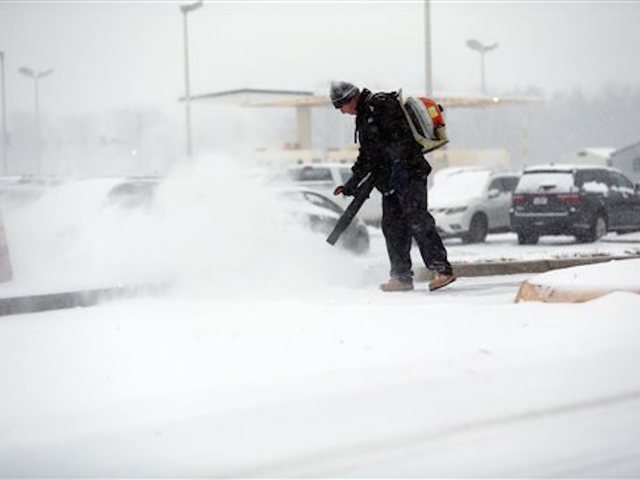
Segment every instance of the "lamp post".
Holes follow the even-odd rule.
[[[34,80],[35,115],[36,146],[36,169],[37,173],[42,173],[41,171],[40,126],[39,94],[39,89],[38,87],[40,79],[53,73],[53,69],[49,69],[45,71],[37,72],[27,67],[22,66],[19,70],[20,73]]]
[[[203,6],[203,0],[198,0],[197,2],[186,5],[181,5],[180,9],[183,15],[184,48],[185,85],[185,103],[186,125],[186,133],[187,155],[190,159],[192,155],[191,124],[190,91],[189,66],[188,35],[188,26],[187,17],[188,13],[197,9]]]
[[[8,139],[6,117],[6,100],[5,77],[4,51],[0,51],[0,79],[2,83],[1,88],[1,92],[2,108],[1,113],[2,129],[0,133],[2,137],[2,172],[4,175],[8,174],[7,145]]]
[[[425,93],[427,97],[432,97],[433,92],[432,81],[432,72],[431,49],[431,31],[430,8],[430,0],[424,0],[424,15],[425,37],[425,74],[426,72],[425,81]]]
[[[475,39],[468,39],[466,45],[471,49],[479,52],[481,56],[481,90],[482,94],[485,94],[485,72],[484,57],[486,53],[498,47],[498,43],[496,42],[489,44],[485,45]]]

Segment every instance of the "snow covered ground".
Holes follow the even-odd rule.
[[[615,233],[609,233],[598,242],[582,244],[576,242],[575,237],[569,236],[542,236],[537,245],[519,245],[515,233],[489,234],[484,244],[465,244],[459,239],[448,239],[444,240],[451,261],[458,263],[518,261],[527,261],[547,259],[563,259],[618,256],[640,256],[640,232],[619,235]],[[373,252],[380,261],[386,261],[384,243],[381,231],[372,229],[373,239]]]
[[[463,278],[440,292],[428,293],[423,282],[412,292],[385,294],[376,290],[387,271],[378,241],[370,255],[360,258],[335,250],[280,218],[271,200],[256,188],[235,182],[232,168],[223,176],[201,164],[164,186],[151,213],[126,215],[107,210],[61,229],[62,219],[79,218],[89,203],[61,206],[45,215],[48,229],[38,229],[34,210],[5,218],[15,257],[16,280],[4,291],[97,284],[171,279],[175,287],[165,295],[107,303],[96,307],[3,317],[0,321],[0,475],[7,477],[140,477],[547,477],[639,477],[640,469],[640,295],[620,291],[584,304],[513,303],[518,285],[530,275]],[[484,249],[502,257],[587,249],[616,249],[620,243],[602,241],[589,247],[556,240],[521,248],[506,235]],[[474,257],[471,246],[449,243],[451,258]],[[635,248],[633,238],[622,248]]]

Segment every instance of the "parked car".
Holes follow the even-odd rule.
[[[351,170],[350,165],[342,163],[322,163],[320,164],[313,164],[297,165],[288,167],[284,174],[286,181],[292,182],[296,185],[310,189],[331,197],[334,189],[339,185],[343,185],[351,176]],[[381,221],[382,214],[380,193],[375,189],[369,198],[364,204],[359,212],[359,217],[368,224],[379,225]],[[347,208],[353,197],[337,196],[334,201],[343,208]]]
[[[50,176],[20,175],[14,176],[0,176],[0,204],[3,208],[8,209],[24,206],[36,200],[49,190],[62,183],[61,179]]]
[[[312,231],[320,233],[326,238],[335,226],[340,216],[344,213],[344,209],[328,197],[318,192],[300,187],[290,187],[279,190],[280,197],[287,201],[286,207],[291,214],[302,219]],[[358,254],[366,253],[370,246],[370,239],[367,227],[363,221],[356,216],[340,238],[336,245]]]
[[[640,229],[640,184],[634,185],[624,174],[613,168],[596,166],[550,165],[531,167],[525,170],[512,197],[512,206],[510,216],[512,229],[518,234],[519,244],[536,244],[541,235],[574,235],[580,242],[594,242],[612,230],[621,233]]]
[[[123,179],[107,192],[106,205],[114,206],[125,209],[140,208],[149,208],[154,198],[156,190],[161,181],[161,177],[129,177]]]
[[[488,233],[506,232],[510,229],[509,211],[511,204],[511,195],[517,184],[519,176],[514,173],[503,173],[482,167],[453,167],[440,170],[434,174],[432,185],[428,193],[429,210],[435,218],[438,231],[443,238],[458,237],[468,243],[484,242]]]

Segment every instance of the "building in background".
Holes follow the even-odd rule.
[[[627,175],[634,183],[640,183],[640,141],[614,151],[612,152],[608,161],[608,165],[618,169]]]
[[[612,154],[615,150],[615,148],[609,147],[587,147],[574,152],[567,154],[561,156],[560,163],[583,165],[587,165],[606,166]]]

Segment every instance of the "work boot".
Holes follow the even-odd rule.
[[[429,284],[429,290],[432,291],[442,288],[456,280],[456,276],[452,274],[443,274],[437,273],[432,279]]]
[[[395,278],[390,278],[387,282],[380,285],[381,290],[386,292],[407,291],[413,290],[413,283],[411,280],[405,281]]]

